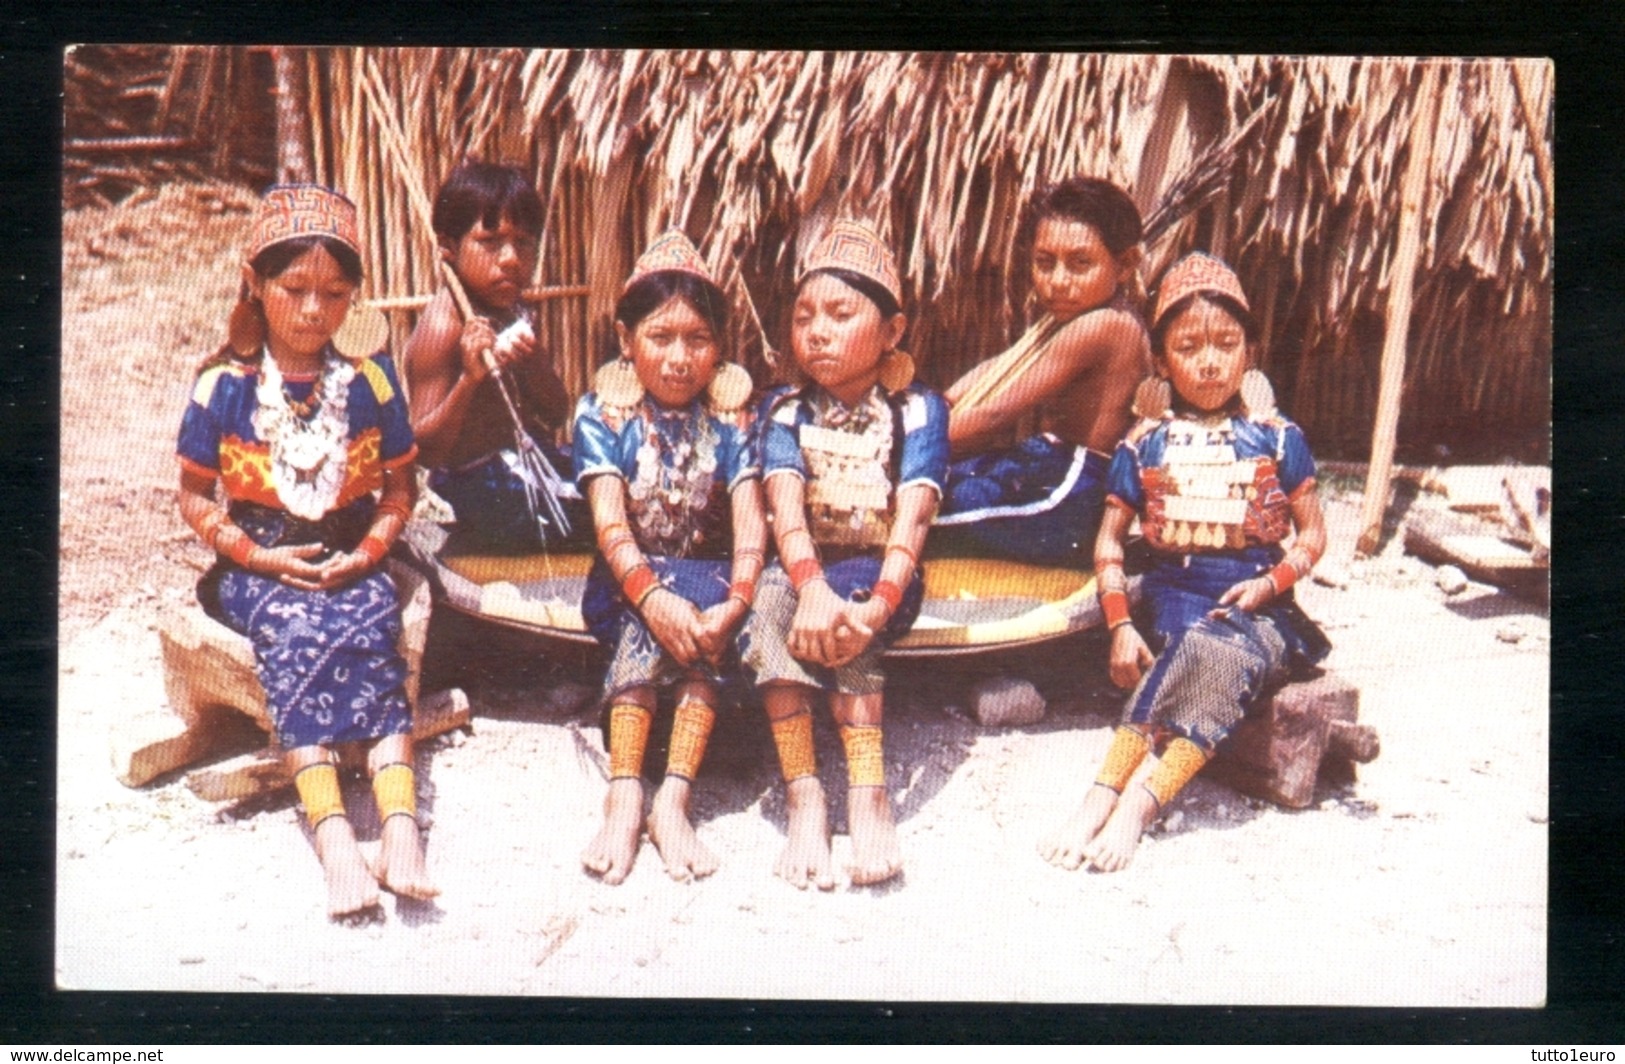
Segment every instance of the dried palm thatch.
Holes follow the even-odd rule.
[[[864,216],[893,241],[903,266],[911,339],[928,380],[941,384],[1011,341],[1026,324],[1028,283],[1015,242],[1020,206],[1039,184],[1084,173],[1127,187],[1149,220],[1147,277],[1187,249],[1207,248],[1236,264],[1262,321],[1265,366],[1289,409],[1324,452],[1359,456],[1370,438],[1403,170],[1422,77],[1416,59],[679,51],[672,52],[364,49],[313,51],[312,138],[319,174],[356,197],[366,219],[371,295],[400,298],[433,288],[433,239],[416,224],[367,111],[356,72],[367,59],[378,64],[412,155],[431,189],[465,156],[511,161],[533,173],[547,209],[541,282],[586,287],[586,297],[544,301],[539,329],[571,388],[580,391],[607,350],[609,311],[639,247],[664,227],[679,226],[695,239],[736,305],[734,349],[763,381],[785,340],[794,262],[833,217]],[[1549,432],[1551,264],[1551,65],[1530,60],[1443,60],[1409,339],[1401,455],[1439,444],[1541,455]]]

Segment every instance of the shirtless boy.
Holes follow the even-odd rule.
[[[405,346],[403,358],[409,389],[412,423],[431,488],[454,507],[459,537],[490,550],[529,551],[542,545],[541,532],[529,510],[515,452],[513,423],[485,357],[489,351],[510,382],[527,428],[562,475],[568,476],[570,464],[554,445],[555,430],[570,413],[569,397],[558,375],[528,329],[509,343],[496,344],[498,333],[528,315],[521,296],[536,267],[544,211],[537,193],[517,168],[476,162],[457,167],[442,186],[433,208],[433,224],[442,258],[451,265],[473,305],[474,316],[465,322],[450,291],[443,286],[430,302]],[[572,525],[592,526],[579,497],[566,504]]]
[[[1132,424],[1131,404],[1136,387],[1152,369],[1147,334],[1135,299],[1142,227],[1138,210],[1125,192],[1104,180],[1080,177],[1041,189],[1026,206],[1017,246],[1030,245],[1031,282],[1042,316],[1010,351],[984,362],[948,388],[952,465],[938,526],[958,527],[977,549],[1033,563],[1087,566],[1104,504],[1106,474],[1112,452]],[[1041,434],[1011,443],[1020,422],[1036,414]]]

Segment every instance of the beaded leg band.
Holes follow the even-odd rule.
[[[680,701],[675,710],[670,741],[666,774],[691,781],[697,776],[716,718],[716,711],[698,698],[688,697]]]
[[[811,712],[803,711],[784,719],[771,721],[771,726],[783,777],[788,782],[818,774],[813,737],[813,725]]]
[[[841,725],[839,731],[846,754],[850,787],[883,787],[885,783],[885,769],[883,753],[883,728],[877,725]]]
[[[1138,730],[1123,725],[1115,730],[1113,739],[1095,782],[1121,794],[1149,751],[1151,746],[1149,738]]]
[[[415,771],[410,765],[397,762],[382,767],[373,775],[372,786],[380,821],[385,821],[394,816],[407,816],[416,819]]]
[[[1157,802],[1159,808],[1164,808],[1199,771],[1207,762],[1209,755],[1193,742],[1184,738],[1176,738],[1170,742],[1160,757],[1145,786]]]
[[[642,706],[631,704],[617,704],[611,707],[609,746],[612,779],[641,778],[644,757],[654,715]]]
[[[316,763],[298,770],[294,781],[309,824],[313,830],[330,817],[346,815],[340,790],[336,766],[328,763]]]

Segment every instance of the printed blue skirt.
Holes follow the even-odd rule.
[[[1227,736],[1261,692],[1323,661],[1331,646],[1320,629],[1296,604],[1290,592],[1252,612],[1231,608],[1223,616],[1211,616],[1224,592],[1237,583],[1264,574],[1281,558],[1279,547],[1256,547],[1214,555],[1158,556],[1142,587],[1154,615],[1150,643],[1158,655],[1125,706],[1124,723],[1173,731],[1210,750]]]
[[[265,690],[278,742],[284,749],[377,739],[411,730],[411,716],[405,692],[406,666],[396,647],[402,629],[396,591],[388,575],[379,570],[337,591],[308,591],[289,587],[276,580],[230,566],[219,575],[217,617],[252,641],[259,678]]]
[[[628,602],[601,555],[589,571],[582,606],[583,618],[594,638],[613,651],[604,682],[603,695],[606,700],[628,688],[672,682],[691,670],[716,681],[718,673],[710,663],[698,662],[687,671],[658,643],[636,609]],[[681,559],[650,555],[647,560],[662,585],[704,611],[725,602],[730,594],[731,560]]]

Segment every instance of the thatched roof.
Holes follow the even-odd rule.
[[[318,49],[311,106],[318,175],[356,196],[367,224],[373,295],[424,293],[433,287],[430,237],[415,222],[359,89],[358,70],[375,61],[430,190],[464,155],[516,162],[532,171],[549,211],[541,283],[588,285],[590,295],[544,303],[543,334],[578,390],[605,351],[608,311],[639,246],[662,228],[677,224],[695,239],[736,301],[737,348],[762,380],[768,376],[754,319],[759,314],[771,345],[783,345],[793,262],[830,219],[849,212],[872,220],[895,242],[903,267],[913,348],[928,379],[940,384],[1007,343],[1026,324],[1026,274],[1010,267],[1019,206],[1038,184],[1082,173],[1106,177],[1129,189],[1156,230],[1148,244],[1148,277],[1182,251],[1202,246],[1235,263],[1263,321],[1266,364],[1283,402],[1323,452],[1359,456],[1368,445],[1403,172],[1422,73],[1417,60],[1210,56]],[[1400,438],[1402,454],[1440,443],[1538,455],[1548,434],[1551,343],[1551,64],[1537,60],[1446,60],[1425,205]]]

